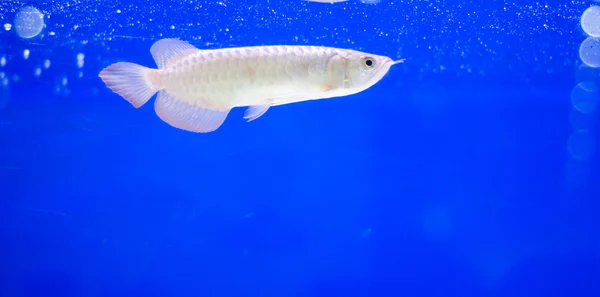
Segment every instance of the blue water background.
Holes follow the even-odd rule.
[[[0,296],[174,296],[409,297],[490,296],[499,297],[600,296],[600,182],[598,154],[588,153],[586,158],[574,158],[570,143],[575,123],[584,123],[593,140],[598,140],[596,115],[578,115],[569,96],[579,80],[599,80],[595,72],[583,72],[578,55],[579,45],[586,37],[579,27],[579,16],[592,2],[534,1],[385,1],[372,6],[355,1],[333,5],[295,1],[108,1],[27,2],[47,15],[43,34],[31,40],[20,39],[13,31],[0,30],[0,55],[8,60],[0,70],[10,81],[0,94],[4,104],[0,110]],[[207,134],[195,134],[176,129],[159,120],[150,104],[137,110],[105,87],[96,74],[104,67],[120,60],[155,67],[149,49],[153,42],[164,37],[178,37],[202,48],[278,44],[331,46],[356,49],[408,60],[393,68],[382,81],[360,94],[335,99],[300,103],[272,108],[258,120],[246,124],[241,107],[232,111],[220,130]],[[11,23],[22,2],[0,1],[0,23]],[[85,54],[85,66],[77,68],[77,53]],[[47,70],[41,66],[47,58],[52,64]],[[28,59],[23,58],[24,49],[31,51]]]

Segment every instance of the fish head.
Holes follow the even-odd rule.
[[[403,62],[403,60],[395,61],[388,57],[355,51],[350,51],[343,56],[345,66],[344,77],[344,88],[348,89],[354,93],[362,91],[374,85],[386,75],[392,65]]]

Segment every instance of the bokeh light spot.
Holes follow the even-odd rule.
[[[600,6],[591,6],[583,12],[582,16],[580,21],[583,31],[590,36],[595,37],[600,37]]]
[[[576,85],[573,89],[570,96],[573,106],[578,110],[583,113],[593,113],[597,107],[598,95],[598,91],[597,87],[593,82],[589,81],[585,81]]]
[[[575,130],[570,136],[567,144],[569,152],[574,159],[582,161],[587,160],[593,155],[595,148],[594,140],[593,135],[589,130]]]
[[[18,35],[23,38],[32,38],[40,34],[43,29],[44,25],[44,17],[42,13],[36,8],[31,6],[27,6],[20,9],[17,13],[15,17],[15,29]]]
[[[600,39],[595,37],[587,37],[581,44],[579,48],[579,55],[582,62],[591,67],[600,67]]]

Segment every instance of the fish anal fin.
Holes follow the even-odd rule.
[[[168,92],[163,90],[159,94],[155,102],[155,111],[159,118],[173,127],[192,132],[201,133],[211,132],[217,130],[224,122],[230,110],[214,110],[194,105],[176,98]]]
[[[258,118],[264,114],[270,107],[270,105],[266,104],[265,105],[261,105],[249,106],[245,111],[243,118],[245,119],[249,122],[254,120]]]
[[[199,51],[199,49],[189,43],[188,42],[173,38],[166,38],[157,41],[153,44],[150,50],[153,58],[159,69],[163,69],[167,64],[181,57],[189,54],[193,52]]]

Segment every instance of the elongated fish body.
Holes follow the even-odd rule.
[[[270,107],[289,103],[350,95],[363,91],[378,82],[388,71],[391,66],[402,61],[394,61],[386,57],[351,50],[316,46],[260,46],[206,50],[200,50],[186,42],[175,39],[163,39],[155,42],[150,51],[159,69],[152,69],[129,62],[118,62],[103,69],[99,76],[108,87],[138,108],[145,104],[155,93],[160,93],[154,103],[157,115],[164,121],[174,127],[193,132],[210,132],[219,128],[232,108],[248,106],[243,117],[250,121],[262,116]]]

